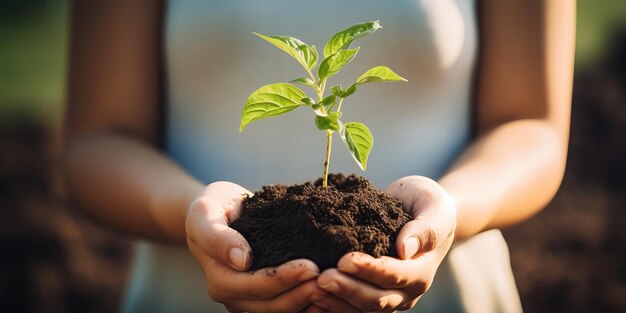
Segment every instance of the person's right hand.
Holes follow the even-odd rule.
[[[251,194],[248,190],[236,184],[228,182],[216,182],[207,186],[196,198],[189,207],[185,224],[189,249],[203,270],[209,294],[212,299],[225,305],[230,312],[296,312],[306,309],[311,303],[311,296],[323,296],[327,293],[317,286],[315,279],[319,274],[319,269],[312,261],[304,259],[290,261],[274,268],[266,268],[251,272],[247,271],[252,263],[252,252],[247,242],[241,234],[227,225],[241,215],[241,203],[244,197]]]

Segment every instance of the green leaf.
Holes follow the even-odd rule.
[[[336,96],[342,98],[344,98],[344,90],[343,92],[342,87],[339,83],[339,85],[335,85],[330,88],[331,92]]]
[[[328,114],[326,108],[321,104],[316,104],[312,105],[314,112],[317,116],[319,116],[323,117],[328,116]]]
[[[352,85],[349,88],[344,91],[344,98],[345,98],[351,95],[355,92],[356,92],[357,88],[357,84],[356,83]]]
[[[315,102],[312,98],[308,97],[306,97],[301,99],[301,103],[305,105],[314,105],[315,103]]]
[[[315,45],[311,45],[310,49],[313,54],[314,60],[312,67],[309,69],[313,69],[317,63],[318,58],[319,60],[317,49]]]
[[[318,104],[320,104],[326,107],[332,105],[336,103],[336,97],[334,94],[326,97]]]
[[[373,145],[373,139],[370,131],[365,125],[359,122],[350,122],[345,124],[344,124],[340,131],[340,135],[354,159],[362,170],[366,171],[368,157]]]
[[[336,102],[336,96],[334,95],[329,95],[323,99],[318,103],[312,105],[312,107],[314,111],[317,116],[324,117],[328,116],[327,110],[329,106],[332,107]]]
[[[341,50],[348,49],[349,46],[353,41],[373,32],[380,28],[382,28],[378,20],[377,21],[373,21],[354,25],[342,31],[335,34],[331,38],[327,43],[324,48],[324,57],[330,56]]]
[[[239,131],[241,132],[247,124],[257,120],[273,116],[277,116],[293,110],[304,104],[301,99],[306,97],[305,93],[298,88],[288,83],[277,83],[264,86],[253,92],[248,98],[243,108],[240,127]]]
[[[322,130],[326,130],[330,129],[331,130],[336,131],[340,130],[339,118],[341,117],[341,112],[332,112],[325,116],[316,116],[315,119],[315,124],[318,129]]]
[[[315,48],[310,47],[298,39],[287,36],[267,36],[257,33],[252,33],[269,42],[290,55],[296,59],[303,67],[309,71],[313,69],[317,63],[318,54]]]
[[[321,63],[318,70],[318,77],[320,81],[324,80],[339,72],[342,68],[352,60],[359,50],[358,48],[351,50],[342,50],[330,56],[325,58]]]
[[[289,81],[291,83],[297,83],[303,85],[310,86],[314,86],[317,84],[311,79],[306,77],[302,77],[300,78],[299,78]]]
[[[378,66],[368,70],[357,79],[357,84],[361,85],[366,83],[373,82],[379,82],[400,81],[408,81],[397,74],[387,67],[385,66]]]
[[[357,83],[351,85],[348,89],[344,90],[341,89],[341,85],[336,85],[331,87],[330,89],[332,93],[338,97],[342,98],[346,98],[356,92],[357,88]]]

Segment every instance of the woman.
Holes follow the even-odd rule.
[[[392,6],[380,1],[317,1],[309,3],[281,0],[259,3],[248,1],[176,1],[166,4],[148,0],[120,1],[77,1],[74,6],[68,118],[67,182],[72,200],[97,222],[120,233],[151,241],[139,243],[124,310],[138,312],[202,312],[224,310],[206,296],[206,292],[232,312],[349,312],[402,310],[414,307],[427,312],[521,312],[509,265],[505,243],[497,229],[521,222],[543,208],[557,192],[565,168],[572,81],[575,14],[575,1],[397,1]],[[415,219],[403,228],[396,243],[401,259],[372,257],[354,252],[343,257],[336,268],[322,272],[309,260],[293,260],[275,269],[246,273],[251,262],[249,245],[228,223],[238,217],[244,186],[216,180],[230,180],[254,190],[266,183],[299,183],[319,176],[322,150],[301,145],[324,145],[313,128],[300,126],[310,122],[310,115],[297,115],[257,124],[255,131],[237,135],[238,115],[246,95],[262,84],[298,78],[298,65],[250,35],[252,31],[293,36],[320,45],[335,32],[355,23],[381,18],[384,30],[361,40],[362,50],[357,60],[346,68],[346,82],[379,62],[397,70],[409,83],[362,91],[349,100],[359,109],[344,108],[345,113],[368,124],[377,138],[366,175],[379,187],[391,183],[385,191],[402,200]],[[336,152],[330,167],[335,171],[354,172],[352,161]]]

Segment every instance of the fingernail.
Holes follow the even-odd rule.
[[[238,269],[240,270],[244,270],[245,265],[246,261],[246,255],[242,249],[235,247],[230,250],[230,260],[233,265]]]
[[[333,293],[336,293],[340,291],[340,288],[337,282],[333,280],[328,283],[324,285],[320,285],[321,288]]]
[[[358,269],[354,263],[350,262],[340,267],[339,270],[342,272],[352,274],[356,274],[358,271]]]
[[[405,240],[404,245],[404,253],[405,259],[410,259],[418,252],[419,244],[419,243],[415,237],[410,237]]]
[[[311,270],[304,272],[301,275],[300,273],[299,279],[300,281],[304,281],[309,280],[318,276],[320,274],[314,271],[309,271]]]

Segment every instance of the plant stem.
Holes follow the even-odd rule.
[[[308,73],[312,81],[313,79],[314,83],[316,80],[313,74],[310,70],[307,69],[307,73]]]
[[[327,144],[326,155],[325,159],[323,176],[322,183],[322,187],[328,187],[328,175],[330,159],[331,152],[332,138],[333,130],[327,130]],[[320,88],[317,89],[318,102],[322,101],[325,88],[326,84],[326,80],[323,80],[320,85]]]
[[[329,166],[331,151],[332,137],[333,131],[329,130],[327,130],[327,143],[326,156],[324,166],[324,174],[323,176],[322,187],[327,187],[328,183],[328,176]]]
[[[341,106],[344,98],[340,98],[338,106],[336,112],[340,112]]]

